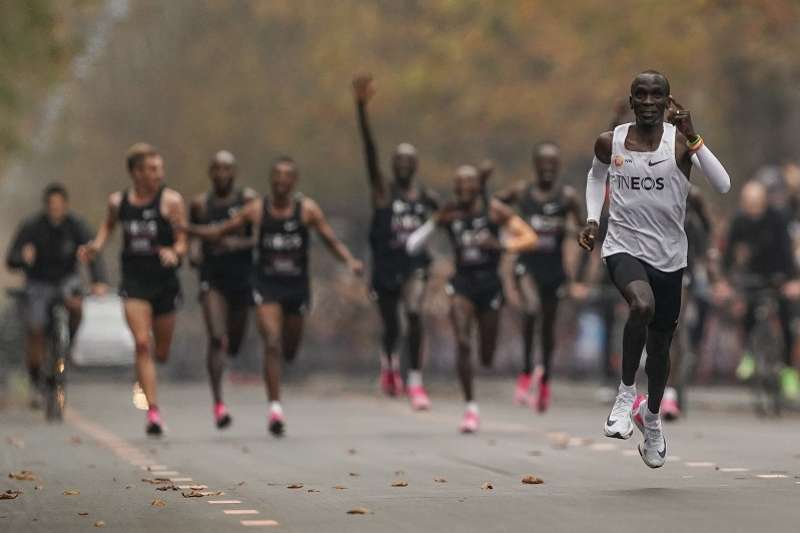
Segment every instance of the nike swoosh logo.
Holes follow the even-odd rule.
[[[664,159],[656,162],[649,161],[647,166],[651,167],[655,166],[666,161],[668,159]]]
[[[616,422],[616,420],[611,421],[610,416],[607,420],[607,425],[609,426],[613,426]]]
[[[663,451],[658,451],[658,454],[662,459],[665,458],[667,450],[666,442],[664,442],[664,447]]]

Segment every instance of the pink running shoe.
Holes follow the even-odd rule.
[[[282,437],[285,432],[285,421],[281,412],[271,411],[269,417],[268,428],[270,433],[275,437]]]
[[[380,387],[383,393],[388,396],[395,396],[397,392],[396,393],[393,371],[385,369],[381,369],[379,380]]]
[[[550,387],[549,382],[544,382],[540,379],[538,385],[538,391],[535,403],[535,407],[537,411],[541,414],[547,411],[549,407],[551,396],[551,391]]]
[[[465,413],[459,428],[461,433],[466,434],[476,433],[479,428],[479,414],[468,409]]]
[[[680,416],[681,412],[677,402],[675,398],[669,398],[665,396],[662,400],[660,408],[660,411],[665,421],[676,421]]]
[[[399,370],[393,370],[392,373],[392,377],[394,384],[395,393],[398,395],[403,395],[406,391],[405,385],[402,378],[401,374]]]
[[[408,389],[408,394],[412,409],[418,411],[427,410],[431,408],[431,403],[427,394],[423,386],[410,386]]]
[[[641,394],[637,396],[631,410],[632,414],[632,418],[634,422],[641,431],[644,426],[644,422],[640,413],[640,405],[647,401],[647,396]]]
[[[214,405],[214,417],[216,425],[218,429],[224,429],[228,427],[232,423],[232,419],[224,403],[221,402]]]
[[[163,433],[163,424],[161,419],[159,410],[154,407],[150,407],[147,412],[147,420],[146,431],[147,435],[154,436],[161,436]]]
[[[517,379],[514,397],[514,402],[518,405],[523,406],[528,405],[530,398],[529,398],[532,381],[532,374],[520,373]]]

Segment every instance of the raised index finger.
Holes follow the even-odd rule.
[[[676,101],[672,95],[669,96],[669,101],[670,105],[675,107],[678,110],[683,112],[684,108],[681,104]]]

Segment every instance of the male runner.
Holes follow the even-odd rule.
[[[549,382],[552,356],[555,346],[555,327],[560,289],[568,278],[564,263],[563,245],[569,217],[573,218],[576,227],[582,223],[582,212],[575,189],[567,185],[558,184],[561,160],[559,146],[552,142],[544,142],[534,146],[532,162],[536,179],[529,182],[521,181],[495,195],[502,202],[515,205],[522,218],[530,224],[539,236],[536,249],[519,255],[515,271],[515,275],[523,309],[522,325],[523,343],[523,371],[518,377],[514,397],[517,404],[534,406],[540,413],[547,410],[550,399]],[[528,397],[532,382],[535,325],[538,314],[542,317],[541,334],[542,366],[537,374],[537,395],[535,401]]]
[[[26,348],[26,364],[29,373],[32,394],[31,406],[39,407],[41,367],[46,348],[46,329],[50,305],[54,299],[61,297],[69,314],[69,327],[71,339],[76,333],[82,320],[83,286],[78,269],[77,249],[91,239],[91,234],[84,220],[70,211],[67,188],[58,183],[52,183],[45,188],[43,194],[43,209],[20,224],[8,250],[6,258],[7,265],[10,269],[24,271],[26,278],[25,298]],[[99,259],[90,263],[90,274],[92,282],[92,292],[97,295],[106,293],[105,274]]]
[[[353,273],[359,275],[364,267],[336,236],[316,201],[295,191],[298,175],[297,165],[293,159],[282,155],[273,165],[270,176],[271,194],[248,203],[238,212],[223,222],[210,225],[193,225],[188,229],[191,234],[214,242],[249,225],[258,228],[257,246],[258,256],[254,284],[254,296],[257,307],[257,318],[264,344],[264,377],[269,404],[268,429],[275,436],[282,436],[286,426],[280,399],[281,357],[291,363],[297,354],[311,297],[309,263],[310,230],[314,230],[325,243],[333,255],[346,264]]]
[[[217,428],[222,429],[230,425],[232,419],[222,399],[222,380],[225,364],[225,352],[233,357],[238,353],[245,334],[252,297],[253,252],[256,242],[256,236],[250,224],[214,242],[191,239],[191,259],[198,268],[200,277],[200,298],[208,334],[207,365],[214,404],[213,415]],[[223,222],[242,210],[246,204],[258,198],[257,193],[251,189],[235,187],[237,165],[235,158],[229,151],[221,150],[212,157],[209,167],[209,174],[212,184],[211,190],[196,197],[190,205],[190,219],[192,224],[210,224]]]
[[[458,168],[454,179],[455,203],[435,213],[433,217],[411,235],[405,245],[409,254],[416,254],[421,252],[438,225],[448,231],[455,258],[456,270],[447,290],[451,297],[451,319],[455,330],[457,368],[466,403],[466,409],[460,428],[463,433],[473,433],[479,429],[479,412],[473,391],[473,373],[471,359],[472,323],[476,320],[478,325],[480,361],[483,367],[491,367],[494,357],[503,296],[502,285],[498,270],[502,253],[518,253],[532,250],[537,242],[537,234],[505,204],[493,199],[487,204],[482,194],[483,184],[478,171],[474,166],[466,165]],[[507,238],[501,240],[500,229],[507,230]]]
[[[413,408],[419,410],[428,409],[431,403],[423,386],[421,369],[422,363],[423,336],[421,310],[427,279],[427,269],[431,259],[426,252],[412,257],[405,251],[405,243],[409,235],[423,224],[437,207],[438,202],[435,193],[416,184],[414,179],[418,162],[416,149],[410,144],[402,143],[395,150],[392,159],[393,183],[387,184],[379,164],[376,146],[367,117],[367,104],[375,92],[370,75],[356,77],[353,82],[360,130],[364,146],[373,210],[369,239],[372,252],[372,287],[383,325],[380,384],[383,391],[391,396],[401,393],[404,389],[399,370],[398,343],[401,333],[400,310],[404,310],[407,327],[408,375],[408,396]]]
[[[663,434],[659,410],[669,371],[669,349],[680,311],[683,270],[686,266],[687,243],[684,222],[690,172],[693,165],[701,169],[715,189],[725,194],[730,188],[730,177],[696,132],[689,113],[672,98],[667,78],[656,71],[644,71],[633,80],[630,91],[630,103],[636,122],[622,125],[600,135],[595,144],[595,158],[587,179],[587,225],[579,237],[579,244],[588,251],[593,248],[604,201],[606,176],[609,176],[609,223],[602,253],[612,279],[628,303],[630,311],[623,338],[622,380],[616,400],[605,425],[605,435],[626,440],[632,435],[634,421],[645,437],[638,449],[645,463],[653,469],[664,465],[666,454],[666,442]],[[649,394],[646,401],[636,399],[635,376],[644,347],[648,354],[646,366]],[[664,122],[668,109],[670,122]]]
[[[186,226],[185,206],[182,195],[164,185],[164,169],[162,157],[154,147],[145,143],[136,143],[127,151],[126,163],[133,187],[110,194],[106,218],[93,241],[80,249],[83,260],[91,259],[102,250],[119,221],[123,230],[123,245],[121,255],[122,278],[120,288],[127,322],[135,342],[135,362],[137,377],[148,403],[146,433],[158,437],[164,430],[158,405],[156,370],[153,357],[161,364],[168,358],[176,321],[176,309],[180,299],[180,286],[177,273],[182,258],[187,252],[186,234],[181,228]],[[151,346],[151,335],[154,342],[154,350]]]

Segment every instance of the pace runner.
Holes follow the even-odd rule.
[[[207,366],[214,405],[213,414],[216,426],[220,429],[226,428],[233,421],[222,398],[222,381],[225,365],[225,353],[232,356],[238,354],[245,333],[252,300],[252,276],[256,236],[251,224],[214,242],[193,239],[190,244],[192,262],[198,267],[200,278],[200,299],[208,335]],[[235,187],[237,167],[235,157],[229,151],[221,150],[212,157],[209,167],[209,174],[212,184],[211,190],[195,198],[190,205],[190,220],[192,224],[210,224],[223,222],[242,210],[246,204],[258,198],[257,193],[251,189]]]
[[[8,268],[24,272],[26,278],[25,297],[26,361],[31,387],[31,406],[36,407],[40,406],[41,378],[41,368],[46,348],[46,328],[50,304],[57,298],[62,298],[69,315],[70,338],[74,338],[82,320],[83,285],[78,267],[77,250],[91,239],[91,232],[83,219],[69,210],[68,190],[61,183],[52,183],[45,188],[42,197],[43,209],[20,224],[7,252],[6,260]],[[93,295],[103,295],[107,289],[104,270],[98,258],[89,265]]]
[[[575,188],[558,183],[561,163],[560,148],[553,142],[543,142],[534,147],[532,161],[536,179],[529,182],[521,181],[495,195],[503,203],[515,205],[522,218],[530,224],[539,236],[535,250],[519,255],[515,271],[515,276],[522,304],[523,370],[518,377],[514,397],[517,404],[534,406],[540,413],[546,411],[550,401],[550,381],[552,356],[555,348],[555,326],[561,287],[569,278],[564,263],[563,245],[569,217],[577,227],[582,224],[583,216]],[[537,366],[536,379],[533,379],[533,361],[535,326],[538,317],[541,317],[541,338],[542,366]],[[533,381],[538,390],[535,399],[529,396]]]
[[[137,378],[148,404],[146,433],[157,437],[163,433],[163,424],[158,405],[156,368],[154,362],[164,363],[168,358],[176,322],[176,311],[181,294],[177,271],[187,250],[185,207],[182,196],[176,191],[165,186],[163,158],[153,146],[138,142],[127,151],[126,162],[132,183],[130,188],[110,195],[106,217],[95,238],[79,250],[83,259],[89,260],[102,250],[119,221],[123,230],[120,295],[123,299],[126,319],[135,343],[135,362]]]
[[[456,339],[456,358],[459,377],[466,403],[465,413],[459,429],[464,433],[473,433],[479,429],[479,410],[474,398],[471,355],[472,323],[477,320],[479,341],[479,353],[482,366],[489,368],[493,362],[498,331],[500,312],[504,297],[498,267],[502,253],[518,253],[532,250],[537,242],[537,234],[506,205],[494,199],[487,204],[483,197],[481,178],[477,169],[469,164],[458,168],[454,179],[455,203],[435,213],[431,219],[409,236],[406,247],[410,254],[420,253],[438,225],[446,229],[450,238],[455,258],[455,271],[448,288],[451,299],[451,316]],[[507,232],[507,237],[501,240],[501,228]]]
[[[609,222],[607,235],[603,243],[602,254],[614,283],[628,302],[630,313],[624,330],[622,379],[616,400],[604,428],[606,436],[624,439],[631,438],[634,422],[643,433],[644,442],[637,447],[646,465],[652,468],[663,467],[667,451],[659,411],[669,372],[669,349],[680,312],[683,271],[686,266],[687,244],[684,223],[690,171],[693,165],[699,167],[717,191],[724,193],[730,189],[730,177],[694,129],[690,114],[671,97],[669,81],[657,71],[644,71],[633,80],[630,90],[630,103],[636,122],[621,125],[600,135],[595,144],[595,158],[587,179],[587,223],[579,238],[580,245],[587,250],[592,250],[598,231],[598,224],[605,197],[605,182],[609,178]],[[647,368],[649,395],[637,400],[635,378],[642,351],[647,346]],[[669,111],[670,122],[665,122],[665,114]]]
[[[292,363],[299,348],[306,314],[309,309],[311,295],[309,263],[310,230],[314,230],[327,246],[333,255],[347,265],[354,274],[361,275],[363,266],[336,236],[319,206],[314,200],[297,192],[298,168],[293,158],[282,156],[273,164],[270,176],[271,194],[248,203],[238,212],[223,222],[209,225],[194,225],[189,228],[189,233],[213,242],[250,225],[258,229],[257,246],[258,257],[254,280],[254,296],[257,309],[257,318],[264,344],[264,377],[268,399],[268,430],[275,436],[282,436],[285,430],[285,419],[280,400],[280,383],[282,359]]]
[[[409,256],[404,247],[409,235],[423,224],[437,208],[438,203],[435,193],[416,183],[414,178],[418,164],[417,151],[411,144],[403,143],[397,147],[392,157],[393,182],[387,184],[379,164],[376,146],[367,117],[367,104],[375,93],[371,76],[358,76],[353,81],[360,131],[363,140],[370,187],[373,212],[369,238],[372,255],[372,288],[383,325],[380,383],[382,390],[390,396],[402,393],[405,388],[400,374],[399,349],[398,345],[401,335],[401,311],[405,314],[407,327],[406,338],[408,357],[407,391],[412,407],[418,410],[429,409],[430,401],[423,385],[422,370],[423,331],[421,311],[430,261],[428,253]]]

